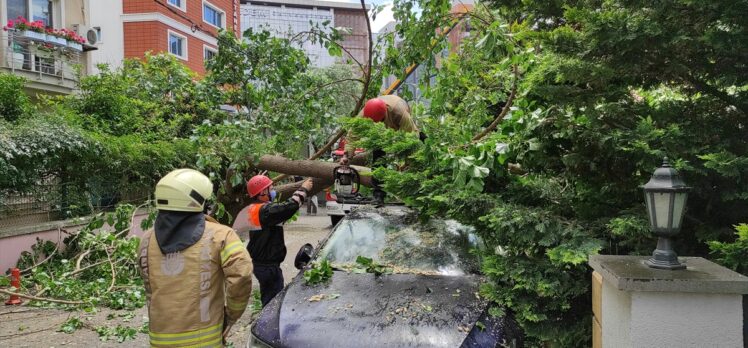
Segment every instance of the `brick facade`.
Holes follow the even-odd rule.
[[[163,52],[168,52],[168,31],[187,38],[187,53],[186,58],[181,60],[187,67],[201,75],[205,74],[204,61],[204,46],[216,49],[215,40],[219,30],[203,21],[203,0],[182,0],[185,4],[185,10],[167,4],[167,0],[123,0],[123,12],[125,17],[130,17],[124,23],[124,58],[139,58],[144,56],[146,52],[158,53]],[[208,0],[207,2],[225,12],[225,28],[232,31],[240,36],[239,13],[240,5],[238,0]]]

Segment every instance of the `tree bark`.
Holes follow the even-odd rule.
[[[254,169],[273,171],[286,174],[312,177],[314,182],[313,189],[309,192],[310,196],[315,194],[333,185],[334,180],[332,172],[338,163],[309,160],[294,161],[280,156],[267,155],[260,158],[260,162]],[[228,189],[226,194],[220,196],[219,199],[227,213],[236,219],[241,210],[247,206],[250,202],[245,185],[234,186],[228,185]],[[275,186],[276,191],[281,199],[288,199],[300,186],[303,181]],[[350,159],[350,163],[360,172],[370,172],[369,168],[359,166],[366,163],[368,159],[368,153],[361,153]],[[362,177],[362,185],[370,186],[370,176]],[[222,217],[219,222],[230,225],[234,222]],[[319,174],[322,178],[314,177]]]
[[[333,174],[333,170],[340,165],[332,162],[324,162],[312,160],[290,160],[280,156],[268,155],[263,155],[256,166],[258,169],[271,171],[298,176],[310,177],[314,178],[314,186],[309,195],[315,194],[323,189],[332,185],[334,181]],[[275,188],[281,198],[284,199],[291,196],[296,189],[300,186],[301,182],[276,186]],[[370,168],[353,165],[352,167],[359,171],[360,177],[361,185],[367,186],[371,186],[371,176],[364,173],[372,173]],[[352,163],[361,163],[365,160],[365,156],[359,155],[353,158]]]

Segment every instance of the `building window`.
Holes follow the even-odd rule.
[[[30,21],[42,21],[46,27],[53,28],[53,20],[55,17],[55,12],[57,9],[53,1],[43,0],[7,0],[6,4],[7,8],[7,17],[10,21],[22,17]]]
[[[206,61],[206,62],[211,59],[217,55],[217,50],[213,48],[208,46],[204,46],[204,61]]]
[[[209,3],[204,1],[203,4],[203,21],[215,27],[220,28],[224,28],[225,26],[224,24],[225,12],[221,10],[217,7]]]
[[[172,6],[179,8],[181,10],[186,12],[186,1],[188,0],[168,0],[167,3]]]
[[[187,60],[187,37],[183,36],[170,31],[168,31],[169,52],[174,55],[184,60]]]

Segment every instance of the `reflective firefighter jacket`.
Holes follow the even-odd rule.
[[[300,205],[306,197],[306,192],[301,190],[296,192],[294,197],[290,198],[284,202],[278,203],[253,203],[248,210],[249,233],[250,239],[247,248],[255,264],[270,265],[278,265],[285,259],[287,252],[284,239],[284,234],[283,223],[292,217],[299,209]]]
[[[404,132],[409,132],[418,133],[418,129],[410,114],[410,108],[406,101],[399,97],[394,95],[384,95],[377,98],[384,101],[387,106],[387,112],[385,117],[382,121],[387,128]],[[351,156],[353,155],[355,148],[354,142],[359,138],[351,132],[349,132],[346,138],[347,142],[345,146],[345,153]],[[363,109],[359,114],[359,116],[363,116]]]
[[[241,317],[247,305],[251,291],[252,262],[239,237],[231,228],[217,223],[212,218],[206,217],[203,234],[195,243],[180,251],[163,255],[153,229],[145,232],[140,245],[140,266],[148,298],[150,346],[155,347],[221,347],[224,323],[233,323]]]

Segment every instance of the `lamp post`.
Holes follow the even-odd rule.
[[[652,231],[659,237],[656,250],[653,252],[653,256],[646,262],[649,267],[653,268],[671,270],[679,270],[687,268],[677,260],[677,255],[673,249],[671,238],[679,233],[685,209],[688,193],[691,187],[687,187],[676,170],[671,167],[666,156],[661,167],[656,169],[650,181],[643,187],[648,215]]]

